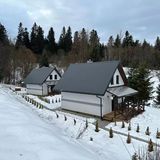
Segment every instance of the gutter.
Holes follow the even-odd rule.
[[[102,97],[101,97],[97,95],[95,96],[100,99],[100,114],[101,120],[103,120],[102,111]]]

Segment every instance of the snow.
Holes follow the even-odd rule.
[[[72,159],[79,160],[98,159],[94,152],[90,150],[86,150],[85,148],[74,141],[70,141],[69,137],[66,136],[61,128],[51,123],[47,123],[41,118],[35,114],[30,107],[28,107],[24,100],[15,95],[13,96],[10,91],[1,87],[0,90],[0,116],[1,120],[0,123],[0,137],[1,141],[0,146],[0,159],[5,160],[29,160],[46,160],[61,159],[59,160]]]
[[[87,119],[89,123],[87,129],[85,129],[86,118],[59,111],[54,112],[49,110],[43,109],[39,109],[27,102],[23,98],[0,84],[0,119],[1,117],[0,126],[0,137],[1,141],[0,146],[0,155],[1,159],[6,160],[11,160],[9,159],[18,160],[54,160],[64,160],[68,159],[79,160],[86,160],[90,159],[94,160],[129,160],[133,154],[141,148],[146,148],[146,143],[138,141],[133,139],[131,144],[126,144],[126,137],[114,133],[114,138],[109,138],[108,131],[102,129],[101,128],[99,132],[95,132],[95,126],[91,123],[95,121],[92,119]],[[68,118],[64,122],[64,114]],[[76,121],[76,125],[74,125],[74,118]],[[56,113],[59,115],[59,118],[56,117]],[[93,141],[89,141],[92,136]]]
[[[160,113],[160,109],[154,107],[158,107],[154,104],[154,100],[157,94],[156,91],[156,89],[159,83],[159,80],[157,75],[158,71],[154,70],[152,70],[150,76],[152,77],[151,80],[153,88],[153,95],[152,93],[153,98],[147,102],[151,105],[147,106],[145,106],[145,112],[144,112],[136,117],[131,119],[131,122],[130,120],[132,130],[130,131],[128,131],[128,123],[125,123],[126,128],[121,128],[122,124],[122,122],[117,122],[117,126],[116,127],[114,123],[111,123],[105,127],[108,128],[112,127],[113,130],[122,133],[128,134],[128,132],[133,136],[141,139],[147,141],[150,139],[152,139],[153,142],[156,143],[160,144],[160,139],[157,139],[156,136],[156,134],[158,128],[160,132],[160,117],[159,119]],[[145,134],[146,128],[149,127],[150,133],[150,135],[149,136]],[[138,133],[136,132],[137,124],[139,124],[140,128],[140,132]],[[125,71],[127,72],[127,70],[125,67]]]

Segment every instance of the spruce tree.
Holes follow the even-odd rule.
[[[133,38],[131,34],[130,36],[130,34],[127,30],[125,33],[125,37],[123,39],[122,45],[125,49],[125,47],[133,46],[134,44]]]
[[[49,52],[53,54],[57,53],[56,52],[56,47],[55,36],[53,28],[51,27],[48,33],[47,38],[47,45],[46,43],[47,46],[46,47]]]
[[[42,27],[39,26],[35,23],[34,22],[32,29],[30,37],[31,36],[30,40],[31,38],[31,41],[30,46],[31,44],[31,49],[34,53],[41,54],[42,54],[44,47],[44,32],[42,28]]]
[[[155,49],[156,49],[160,51],[160,38],[158,36],[155,43],[155,47],[154,45]]]
[[[39,65],[41,67],[46,66],[44,67],[49,67],[48,56],[46,50],[44,50],[40,60]]]
[[[100,44],[98,35],[96,30],[92,30],[90,33],[89,42],[90,58],[93,60],[91,61],[96,61],[100,60]]]
[[[24,44],[26,48],[30,48],[30,44],[29,35],[29,31],[28,33],[27,28],[24,28],[23,37],[23,44]]]
[[[9,42],[7,32],[4,26],[0,23],[0,43],[4,44],[8,44]]]
[[[135,97],[135,100],[139,102],[143,102],[142,101],[146,102],[150,99],[152,98],[152,92],[153,94],[152,89],[153,91],[152,83],[150,81],[151,77],[150,74],[150,70],[148,69],[146,64],[144,62],[142,65],[141,63],[138,67],[134,66],[134,68],[131,68],[128,73],[129,73],[128,82],[129,86],[134,89],[138,91],[138,93]]]
[[[62,32],[59,39],[58,46],[59,49],[63,49],[65,52],[66,44],[65,43],[66,31],[65,27],[63,27]]]
[[[18,33],[16,41],[16,46],[15,44],[16,48],[17,48],[25,44],[23,42],[23,37],[24,29],[21,21],[19,24],[18,31]]]
[[[121,40],[119,35],[117,34],[114,44],[115,47],[119,48],[121,45]]]
[[[65,51],[68,52],[71,50],[72,46],[72,36],[71,27],[69,26],[66,33],[65,38]]]

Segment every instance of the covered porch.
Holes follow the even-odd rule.
[[[121,120],[129,121],[132,117],[136,116],[144,111],[144,106],[145,106],[144,102],[139,102],[135,101],[135,95],[139,92],[129,87],[125,86],[118,86],[120,87],[116,87],[108,88],[107,92],[108,91],[111,95],[112,93],[112,112],[108,113],[109,114],[104,115],[103,119],[109,121],[123,121]]]

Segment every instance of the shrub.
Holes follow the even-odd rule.
[[[129,143],[127,144],[131,143],[131,137],[129,133],[128,134],[126,142]]]
[[[153,143],[151,139],[150,140],[148,143],[148,151],[151,152],[154,150],[153,147]]]
[[[122,127],[120,128],[125,128],[125,124],[123,120],[122,122]]]
[[[131,129],[131,123],[129,121],[128,131],[132,130]]]
[[[74,118],[74,125],[76,125],[76,120]]]
[[[150,135],[149,128],[148,126],[145,132],[146,135]]]
[[[99,129],[98,120],[96,120],[95,131],[95,132],[99,132]]]
[[[67,121],[67,118],[64,114],[64,120]]]
[[[85,127],[88,128],[88,120],[86,119],[85,123]]]
[[[137,124],[137,127],[136,132],[139,132],[140,130],[139,124]]]
[[[113,138],[113,131],[111,126],[109,132],[109,137],[112,138]]]

